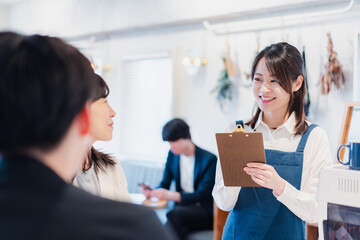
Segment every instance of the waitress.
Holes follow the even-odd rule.
[[[223,239],[301,239],[305,239],[305,222],[312,223],[317,223],[317,205],[316,196],[319,170],[323,167],[331,164],[330,148],[327,135],[323,129],[307,121],[304,114],[304,104],[305,88],[303,70],[303,62],[300,52],[293,46],[287,43],[277,43],[264,48],[256,57],[252,67],[252,89],[257,105],[257,109],[250,121],[246,122],[244,128],[248,132],[262,132],[263,136],[267,164],[257,163],[249,163],[243,170],[250,175],[253,181],[262,187],[225,187],[219,161],[217,165],[215,185],[213,191],[213,196],[217,206],[224,211],[230,211],[223,232]],[[235,129],[235,120],[230,129]]]

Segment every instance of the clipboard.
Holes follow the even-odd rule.
[[[216,133],[216,138],[220,162],[225,186],[250,187],[261,187],[256,183],[255,183],[247,173],[242,169],[250,162],[257,162],[266,163],[262,132],[255,132],[247,133],[242,130],[236,130],[232,133]]]

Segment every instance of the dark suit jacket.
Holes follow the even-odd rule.
[[[174,239],[164,228],[152,210],[142,206],[108,200],[90,194],[65,182],[51,170],[37,160],[22,156],[3,157],[0,167],[0,239],[10,240],[15,239],[51,239],[82,239],[86,240],[95,239],[166,239]]]
[[[165,168],[162,181],[158,187],[169,189],[172,180],[175,180],[176,187],[176,191],[181,193],[181,201],[180,205],[188,205],[199,204],[205,208],[209,213],[213,214],[213,199],[211,194],[215,181],[216,162],[217,158],[215,155],[199,147],[195,146],[195,155],[194,178],[194,193],[186,193],[181,189],[180,174],[180,167],[179,163],[180,157],[179,155],[175,155],[170,151],[169,151]]]

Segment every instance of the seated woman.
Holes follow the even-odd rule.
[[[91,147],[82,170],[78,172],[73,181],[73,184],[78,187],[96,195],[110,199],[120,201],[131,202],[131,199],[127,189],[127,183],[126,178],[120,163],[108,155],[97,150],[93,147]],[[96,75],[98,87],[93,102],[90,107],[91,111],[90,118],[90,134],[92,138],[92,144],[97,141],[108,141],[112,139],[113,123],[112,119],[116,114],[107,101],[107,97],[109,93],[109,88],[103,79],[98,75]]]

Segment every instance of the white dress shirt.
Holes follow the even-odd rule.
[[[181,153],[180,158],[180,177],[181,187],[184,192],[189,193],[193,193],[194,191],[194,173],[195,159],[195,155],[191,156],[187,156]]]
[[[276,198],[298,217],[304,221],[311,223],[317,223],[317,212],[318,204],[316,200],[317,189],[319,174],[319,170],[325,166],[331,165],[331,153],[328,138],[326,133],[321,127],[315,127],[312,131],[309,136],[304,149],[302,177],[300,191],[287,182],[283,193]],[[290,116],[288,120],[273,131],[262,121],[262,113],[261,113],[253,131],[250,126],[245,126],[245,131],[250,132],[256,131],[263,133],[264,149],[278,150],[288,152],[295,152],[301,138],[300,135],[293,136],[296,121],[294,113]],[[229,211],[235,207],[241,187],[225,187],[220,164],[217,164],[215,184],[212,194],[217,206],[224,211]],[[235,120],[230,126],[229,133],[235,129]]]

